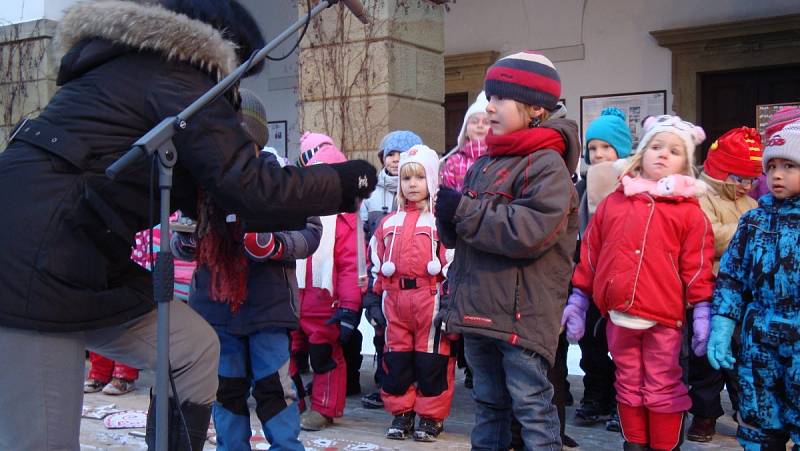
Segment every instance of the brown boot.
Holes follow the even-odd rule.
[[[710,442],[712,439],[715,432],[716,419],[696,416],[694,416],[691,425],[688,430],[687,434],[687,438],[689,441],[700,442]]]

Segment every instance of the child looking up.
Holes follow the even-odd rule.
[[[691,405],[679,363],[686,304],[694,305],[694,334],[692,345],[695,354],[703,355],[708,334],[708,313],[713,287],[713,231],[697,200],[704,192],[705,185],[693,178],[691,163],[694,149],[705,137],[702,129],[675,116],[664,115],[650,118],[645,123],[646,132],[622,179],[621,186],[601,203],[586,230],[581,246],[581,256],[572,278],[573,290],[567,308],[585,312],[591,296],[603,316],[608,316],[607,333],[608,345],[616,366],[616,399],[626,450],[672,450],[681,443],[684,413]],[[566,322],[568,334],[583,328],[580,320]]]
[[[438,174],[438,154],[424,145],[416,145],[401,156],[400,171],[399,211],[386,217],[375,232],[370,247],[373,275],[375,279],[373,290],[382,297],[382,303],[387,322],[385,339],[384,364],[386,375],[383,380],[381,393],[385,409],[395,417],[386,433],[388,439],[406,439],[412,432],[415,441],[434,441],[442,431],[444,419],[449,415],[454,386],[454,359],[451,355],[450,344],[433,320],[439,311],[441,283],[446,262],[444,246],[440,246],[434,218],[431,212],[432,201],[430,194],[436,187]],[[421,416],[415,431],[414,422],[415,413]]]
[[[789,436],[795,443],[795,450],[800,440],[800,375],[798,368],[798,343],[800,331],[800,260],[797,250],[800,239],[800,120],[772,134],[763,152],[763,164],[770,192],[759,199],[759,207],[745,213],[721,261],[714,298],[711,336],[708,347],[708,359],[713,368],[732,369],[735,361],[740,391],[737,438],[745,450],[784,449]],[[735,358],[731,349],[731,341],[737,324],[741,327],[741,347]]]
[[[547,377],[548,368],[553,365],[560,331],[560,319],[571,271],[577,230],[577,198],[570,175],[575,169],[581,151],[575,121],[548,118],[560,98],[560,79],[552,63],[546,57],[526,50],[498,60],[487,72],[484,88],[490,103],[486,107],[491,129],[487,137],[488,157],[479,158],[468,172],[461,192],[443,186],[437,195],[436,206],[437,227],[446,246],[455,248],[455,259],[448,275],[450,282],[449,304],[440,315],[447,330],[464,334],[466,360],[473,372],[474,383],[473,396],[477,404],[475,425],[471,435],[472,447],[478,449],[507,449],[511,440],[511,411],[522,425],[522,436],[526,449],[561,450],[559,419],[553,402],[553,388]]]

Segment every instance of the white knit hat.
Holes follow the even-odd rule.
[[[800,164],[800,119],[787,125],[781,130],[773,134],[769,139],[763,153],[763,162],[764,172],[766,172],[769,159],[782,158]]]
[[[645,133],[639,142],[636,150],[636,154],[642,151],[656,134],[663,132],[670,132],[680,137],[684,144],[687,152],[687,156],[690,166],[695,164],[694,157],[695,148],[705,140],[706,135],[702,127],[683,120],[679,116],[663,115],[648,117],[643,126]]]
[[[466,130],[468,121],[470,116],[477,113],[485,113],[488,104],[488,100],[483,90],[478,95],[475,101],[468,109],[464,117],[461,129],[458,136],[457,143],[457,148],[462,146],[463,143],[466,136]]]
[[[400,158],[399,166],[398,170],[401,171],[403,166],[409,163],[417,163],[423,166],[425,173],[427,186],[430,199],[432,199],[438,188],[439,156],[434,150],[423,144],[419,144],[410,148],[407,152],[401,153]]]

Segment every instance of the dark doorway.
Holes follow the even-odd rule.
[[[458,137],[466,112],[469,107],[468,93],[465,92],[461,93],[446,94],[444,106],[445,112],[445,149],[441,150],[443,155],[456,146]]]
[[[800,65],[783,66],[737,71],[706,73],[699,74],[700,92],[700,123],[706,132],[707,137],[696,157],[698,163],[703,162],[709,146],[720,136],[730,129],[741,126],[756,127],[756,105],[800,101]]]

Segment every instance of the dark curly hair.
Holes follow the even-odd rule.
[[[206,23],[220,31],[224,37],[237,45],[237,55],[241,63],[248,59],[253,51],[260,49],[265,45],[265,41],[257,23],[248,11],[237,0],[159,0],[160,4],[167,9]],[[246,75],[253,75],[259,72],[263,66],[263,61],[251,69]]]

